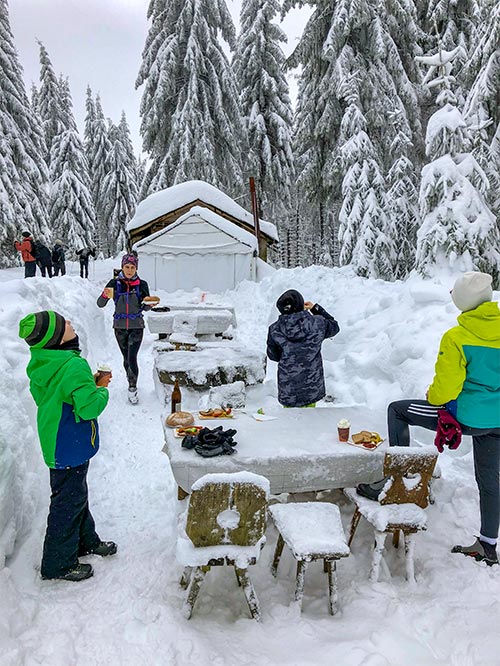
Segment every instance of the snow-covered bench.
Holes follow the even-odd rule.
[[[309,562],[321,559],[324,563],[324,569],[328,577],[328,606],[330,614],[334,615],[338,609],[337,604],[338,600],[336,576],[336,561],[349,555],[350,551],[347,544],[341,520],[339,508],[334,504],[322,502],[306,502],[302,503],[276,504],[269,507],[269,512],[278,531],[278,538],[272,568],[272,575],[277,576],[277,570],[284,544],[288,546],[297,562],[295,601],[301,604],[303,595],[306,567]]]
[[[185,308],[171,308],[170,311],[163,311],[154,309],[148,313],[147,320],[148,329],[151,333],[163,336],[169,335],[173,332],[174,322],[181,312],[185,312],[195,324],[195,332],[196,336],[222,334],[233,324],[234,318],[234,313],[229,310],[223,309],[201,309],[196,310],[192,308],[187,307]]]

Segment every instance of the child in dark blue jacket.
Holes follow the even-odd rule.
[[[272,360],[278,362],[278,400],[284,407],[301,407],[308,406],[323,398],[326,394],[321,349],[324,340],[335,336],[340,330],[337,321],[319,305],[304,301],[303,296],[297,291],[292,289],[285,292],[280,296],[276,304],[280,314],[278,320],[269,327],[267,342],[267,355]]]

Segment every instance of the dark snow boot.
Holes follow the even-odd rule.
[[[451,553],[460,553],[473,558],[477,561],[484,561],[487,565],[491,566],[499,563],[496,548],[496,546],[487,543],[476,537],[476,541],[470,546],[465,546],[457,545],[452,548]]]
[[[89,578],[93,576],[93,569],[90,564],[80,563],[78,562],[75,566],[65,573],[57,576],[42,576],[42,579],[47,580],[64,580],[72,582],[78,582]]]
[[[114,555],[117,551],[117,544],[111,541],[100,541],[95,546],[88,550],[80,552],[79,555],[82,556],[92,554],[99,555],[103,557]]]
[[[136,387],[129,387],[128,392],[128,399],[129,403],[134,405],[139,403],[139,401],[137,389]]]
[[[366,483],[362,483],[358,484],[357,489],[357,494],[371,500],[378,501],[379,496],[387,481],[389,477],[386,477],[378,481],[370,484]]]

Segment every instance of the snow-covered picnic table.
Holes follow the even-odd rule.
[[[383,443],[378,449],[370,451],[357,448],[347,443],[339,443],[337,433],[337,423],[342,417],[351,421],[351,434],[363,430],[377,431],[386,439],[385,413],[369,413],[364,407],[333,407],[329,408],[279,409],[273,412],[274,420],[258,421],[251,414],[236,410],[234,419],[200,420],[195,413],[195,423],[212,429],[222,424],[224,429],[234,428],[238,431],[234,438],[237,443],[235,454],[204,458],[195,452],[181,447],[182,439],[176,438],[174,430],[164,425],[165,443],[163,450],[169,457],[173,475],[178,487],[188,494],[194,482],[207,473],[226,473],[246,470],[269,478],[272,493],[317,491],[338,488],[351,487],[361,482],[372,482],[382,478],[384,452],[388,442]]]

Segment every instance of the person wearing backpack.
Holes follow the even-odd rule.
[[[36,262],[41,271],[42,277],[46,277],[48,273],[48,278],[52,278],[52,257],[50,249],[40,241],[38,240],[34,242],[34,246],[36,254]]]
[[[90,255],[95,258],[96,254],[95,249],[88,247],[84,247],[76,251],[76,253],[79,257],[80,269],[80,278],[88,278],[88,269]]]
[[[15,241],[14,245],[17,251],[21,252],[21,256],[25,266],[25,278],[35,277],[37,264],[36,259],[36,252],[33,239],[29,231],[24,231],[22,234],[22,241]]]
[[[143,312],[151,309],[151,306],[144,303],[144,299],[150,295],[148,283],[138,277],[137,271],[138,260],[135,254],[130,253],[123,256],[121,262],[121,270],[116,277],[110,280],[97,300],[97,305],[104,308],[110,300],[114,300],[115,308],[113,319],[113,326],[116,339],[123,357],[123,362],[129,385],[128,392],[129,403],[134,404],[138,403],[137,384],[139,371],[137,357],[142,342],[144,330]]]
[[[65,265],[65,255],[63,247],[63,242],[60,240],[56,240],[54,246],[52,250],[52,261],[54,272],[54,276],[58,276],[60,271],[62,277],[66,272]]]

